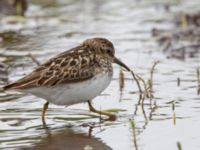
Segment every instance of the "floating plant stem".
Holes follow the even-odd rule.
[[[153,114],[156,110],[158,107],[155,103],[154,106],[150,108],[151,110],[149,114],[149,120],[152,120],[153,116]]]
[[[151,98],[150,96],[151,99],[153,96],[152,92],[153,94],[153,76],[156,65],[161,61],[157,61],[155,62],[154,63],[151,69],[150,74],[150,79],[148,83],[149,83],[149,90]]]
[[[180,78],[178,76],[177,81],[177,86],[180,86]]]
[[[153,95],[152,84],[152,80],[148,80],[148,85],[149,93],[149,97],[151,100],[154,96]]]
[[[136,133],[135,131],[136,127],[134,119],[130,119],[130,122],[131,128],[133,132],[133,141],[135,149],[136,150],[138,150],[137,140]]]
[[[176,125],[176,112],[173,112],[173,124]]]
[[[143,92],[140,85],[139,81],[136,76],[134,72],[132,70],[130,71],[134,79],[135,80],[139,90],[140,96]]]
[[[182,150],[182,147],[180,142],[177,142],[177,146],[178,150]]]
[[[147,86],[144,79],[141,77],[137,75],[137,78],[142,81],[142,82],[144,86],[144,90],[142,100],[142,105],[144,102],[145,97],[149,98],[149,96]]]
[[[197,93],[199,96],[200,92],[200,72],[198,67],[196,71],[197,73],[197,85],[198,83],[197,88]]]
[[[153,85],[153,76],[155,68],[158,63],[160,63],[160,61],[156,61],[156,63],[155,61],[151,69],[150,75],[150,79],[152,83],[152,87]]]
[[[173,120],[173,124],[176,125],[176,118],[175,105],[176,101],[173,101],[172,104],[172,109],[173,113],[172,118]]]
[[[121,68],[120,69],[119,78],[119,82],[120,92],[122,92],[124,87],[124,74]]]
[[[175,111],[175,102],[173,100],[172,105],[172,111]]]
[[[135,123],[134,119],[130,119],[130,123],[132,130],[135,130]]]

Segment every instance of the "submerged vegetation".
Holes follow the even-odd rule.
[[[199,55],[200,41],[200,26],[199,22],[200,18],[200,13],[198,12],[196,13],[181,13],[176,15],[173,22],[174,28],[170,29],[164,29],[154,28],[152,31],[152,36],[155,37],[162,51],[168,54],[168,56],[172,58],[176,58],[181,60],[185,60],[188,57],[193,58],[191,57],[196,57]]]

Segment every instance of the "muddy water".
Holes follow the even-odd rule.
[[[119,67],[114,65],[115,71],[112,83],[100,96],[95,98],[93,102],[94,106],[99,109],[117,109],[122,110],[117,113],[118,119],[112,122],[110,121],[100,122],[99,116],[88,112],[87,104],[79,104],[68,107],[68,108],[51,104],[46,116],[47,127],[42,126],[40,117],[42,107],[45,101],[32,95],[26,95],[14,92],[0,92],[0,149],[71,149],[86,149],[105,150],[109,149],[120,150],[124,149],[129,150],[134,149],[141,150],[174,150],[178,149],[177,142],[181,145],[183,149],[197,150],[200,146],[200,137],[199,133],[200,119],[200,98],[197,94],[196,68],[200,66],[200,61],[199,56],[182,61],[175,59],[169,59],[160,50],[155,41],[151,36],[151,32],[152,28],[157,27],[164,29],[169,29],[173,27],[170,20],[176,12],[183,11],[193,11],[198,10],[199,1],[167,1],[170,5],[170,11],[166,11],[161,1],[106,0],[102,1],[94,0],[64,0],[56,1],[50,0],[43,2],[34,0],[30,5],[26,20],[13,25],[14,24],[7,25],[4,21],[0,27],[1,32],[11,30],[13,31],[6,34],[5,40],[0,43],[0,58],[7,61],[10,66],[9,71],[9,80],[14,81],[31,71],[37,65],[27,56],[30,52],[41,62],[43,62],[52,56],[58,53],[68,49],[88,38],[99,36],[105,37],[114,42],[117,56],[147,81],[150,77],[150,69],[154,62],[158,60],[161,62],[156,66],[154,77],[154,96],[153,100],[145,99],[144,106],[138,105],[138,96],[136,84],[131,79],[131,75],[125,71],[125,87],[121,95],[119,91]],[[130,120],[134,120],[135,128],[131,125]],[[180,78],[180,86],[177,86],[177,78]]]

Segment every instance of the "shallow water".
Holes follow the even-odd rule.
[[[175,59],[168,59],[166,54],[162,53],[151,34],[152,28],[157,27],[164,29],[174,28],[171,20],[176,12],[183,11],[193,11],[198,10],[199,0],[190,2],[185,0],[181,1],[168,1],[170,5],[170,13],[164,9],[162,1],[118,0],[101,1],[95,0],[61,0],[57,1],[51,0],[47,0],[48,3],[32,0],[27,15],[27,19],[23,22],[8,25],[4,23],[1,24],[0,31],[12,30],[0,44],[0,58],[5,58],[10,66],[9,71],[9,77],[10,81],[15,81],[32,70],[36,65],[27,54],[31,53],[41,62],[43,62],[52,56],[58,53],[68,49],[88,38],[99,36],[105,37],[113,41],[116,49],[116,55],[137,73],[146,80],[150,78],[150,69],[155,61],[159,60],[160,62],[156,67],[154,75],[154,96],[153,100],[145,99],[144,106],[138,105],[138,99],[137,86],[131,79],[131,75],[125,71],[125,87],[121,96],[119,89],[119,67],[114,65],[115,70],[113,80],[110,85],[100,96],[96,97],[93,101],[94,106],[99,109],[120,109],[117,120],[101,122],[98,115],[88,112],[88,108],[86,104],[79,104],[67,107],[58,106],[51,104],[46,116],[47,127],[43,127],[40,117],[42,108],[45,101],[32,95],[27,95],[11,92],[0,92],[0,149],[7,149],[71,149],[120,150],[124,149],[149,150],[178,150],[177,143],[180,143],[183,149],[197,150],[200,146],[200,137],[199,133],[200,119],[200,98],[197,94],[196,68],[200,66],[200,61],[199,56],[192,58],[187,58],[183,61]],[[130,120],[134,120],[135,128],[132,128]],[[177,86],[177,78],[180,78],[180,86]],[[173,111],[173,105],[176,105]]]

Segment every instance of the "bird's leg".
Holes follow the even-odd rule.
[[[42,121],[44,125],[45,123],[45,115],[46,111],[48,108],[49,102],[46,102],[43,107],[42,116]]]
[[[116,120],[116,116],[112,114],[107,112],[103,112],[95,109],[92,105],[90,100],[88,100],[88,104],[89,108],[90,111],[98,114],[108,116],[109,118],[109,120]]]

